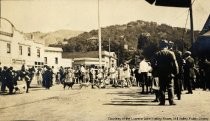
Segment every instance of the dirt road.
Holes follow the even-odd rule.
[[[139,94],[140,90],[136,87],[126,88],[122,88],[96,89],[92,89],[88,88],[78,89],[78,85],[75,85],[73,90],[63,90],[62,85],[57,85],[48,90],[41,88],[35,88],[31,89],[30,93],[26,93],[13,95],[0,95],[0,120],[33,120],[54,121],[58,121],[62,120],[67,121],[130,121],[175,121],[198,121],[196,120],[205,121],[210,120],[210,91],[205,91],[197,90],[191,95],[183,94],[182,100],[175,100],[177,104],[176,106],[169,106],[167,101],[166,106],[158,106],[158,103],[150,102],[156,97],[152,94]]]

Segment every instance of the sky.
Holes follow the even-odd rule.
[[[1,0],[1,16],[10,20],[15,26],[19,30],[26,32],[32,32],[36,31],[47,32],[54,31],[62,29],[77,30],[82,31],[88,31],[98,28],[98,0]],[[100,27],[104,27],[117,24],[119,25],[124,24],[133,21],[140,20],[157,22],[159,24],[167,24],[176,27],[185,27],[188,12],[188,8],[163,7],[151,5],[144,0],[99,0]],[[193,4],[194,26],[194,30],[201,30],[203,27],[210,13],[210,0],[195,0]],[[188,17],[186,28],[190,28],[190,23]]]

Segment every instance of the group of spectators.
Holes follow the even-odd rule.
[[[128,64],[126,63],[122,64],[118,67],[118,68],[113,65],[112,64],[110,68],[99,67],[92,65],[84,67],[83,65],[77,66],[74,68],[66,68],[60,67],[59,71],[57,72],[56,79],[56,83],[64,83],[62,82],[67,81],[69,82],[73,81],[77,84],[82,83],[88,83],[88,82],[92,83],[92,88],[94,88],[94,85],[102,84],[104,85],[111,84],[115,87],[119,87],[132,86],[131,77],[131,70]]]
[[[17,84],[17,82],[16,78],[17,78],[14,74],[17,72],[13,72],[13,67],[7,68],[9,67],[4,66],[3,68],[0,68],[0,73],[1,87],[1,91],[4,92],[6,91],[6,87],[8,87],[9,91],[9,94],[12,94],[13,90],[14,89],[13,84]]]
[[[53,67],[46,66],[42,67],[33,67],[28,68],[23,64],[20,70],[13,70],[13,67],[9,67],[3,66],[0,67],[0,72],[1,92],[6,92],[6,86],[9,90],[8,93],[13,94],[15,87],[20,80],[24,81],[26,86],[26,93],[28,93],[30,85],[32,81],[36,81],[38,86],[39,85],[48,89],[54,84],[62,84],[67,81],[68,82],[73,82],[77,84],[84,83],[91,83],[93,89],[95,85],[111,85],[116,88],[121,86],[121,88],[134,86],[141,87],[141,93],[144,94],[151,93],[155,93],[156,97],[155,101],[159,101],[161,105],[165,105],[165,92],[168,91],[168,99],[170,105],[175,105],[174,98],[174,94],[176,94],[179,101],[181,99],[181,95],[183,90],[187,90],[187,94],[193,94],[193,90],[196,88],[201,88],[204,90],[210,90],[210,61],[206,58],[195,59],[191,56],[191,52],[189,51],[184,52],[184,54],[178,50],[173,48],[169,41],[163,40],[160,44],[160,50],[154,54],[154,57],[150,61],[146,60],[143,56],[140,56],[140,61],[138,65],[131,68],[127,62],[122,63],[119,67],[112,65],[108,68],[102,67],[98,67],[94,65],[87,66],[81,65],[73,67],[68,67],[64,68],[61,66],[58,70]]]
[[[8,92],[9,94],[13,94],[14,91],[19,82],[25,82],[25,89],[26,93],[28,93],[32,81],[38,85],[39,86],[45,87],[46,89],[50,89],[50,87],[54,84],[62,84],[66,81],[71,82],[75,82],[76,84],[83,83],[88,83],[88,82],[92,83],[92,87],[94,87],[94,85],[101,84],[103,83],[104,85],[109,84],[111,84],[116,87],[118,86],[122,86],[123,87],[127,85],[130,86],[132,85],[130,81],[130,76],[131,78],[130,71],[131,71],[129,66],[127,63],[123,63],[119,68],[116,68],[113,64],[109,69],[102,67],[98,67],[94,65],[84,67],[86,66],[81,65],[73,67],[67,67],[63,68],[62,65],[59,69],[55,69],[54,67],[45,66],[41,67],[27,67],[27,66],[23,64],[21,68],[18,70],[14,70],[13,67],[1,66],[0,67],[0,74],[1,92],[4,93]]]
[[[30,86],[32,81],[35,80],[37,81],[37,84],[42,86],[48,89],[52,86],[53,77],[53,73],[52,68],[48,67],[49,66],[45,66],[42,68],[36,68],[33,66],[29,68],[27,67],[23,64],[20,70],[14,70],[13,67],[8,67],[6,66],[0,67],[0,77],[1,89],[1,93],[7,93],[8,91],[8,94],[14,94],[14,91],[20,90],[18,87],[18,83],[21,81],[25,82],[23,87],[26,93],[30,92],[29,91]]]
[[[187,90],[187,94],[193,94],[193,90],[196,88],[203,88],[203,90],[207,90],[208,88],[210,91],[210,82],[209,78],[210,72],[210,63],[207,58],[194,59],[191,55],[191,51],[187,51],[182,54],[182,52],[178,50],[173,48],[173,46],[170,41],[164,40],[162,40],[159,45],[160,45],[160,50],[154,54],[154,56],[150,62],[146,62],[143,57],[140,62],[139,71],[135,74],[138,75],[139,73],[139,79],[137,76],[136,79],[141,81],[142,89],[142,93],[144,93],[144,85],[148,87],[153,88],[153,93],[154,91],[156,95],[156,99],[154,101],[160,102],[159,105],[165,105],[165,94],[166,90],[168,92],[168,96],[169,104],[172,105],[177,105],[174,101],[174,94],[176,94],[179,101],[181,99],[181,95],[183,90]],[[147,91],[145,92],[148,92],[148,88]]]

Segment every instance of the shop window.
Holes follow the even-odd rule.
[[[11,44],[9,43],[7,43],[7,53],[11,53]]]
[[[47,57],[44,57],[44,64],[47,64]]]
[[[58,64],[58,58],[56,56],[55,60],[55,64]]]
[[[37,49],[37,57],[41,58],[40,57],[40,49]]]
[[[22,46],[19,46],[19,55],[22,55],[23,54],[23,50]]]
[[[28,56],[31,56],[31,49],[32,48],[28,47]]]

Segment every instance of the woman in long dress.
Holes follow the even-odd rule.
[[[123,71],[124,69],[125,79],[127,83],[127,87],[133,86],[131,84],[130,78],[131,72],[129,65],[126,63],[124,63],[124,67]]]

